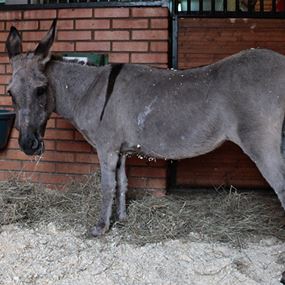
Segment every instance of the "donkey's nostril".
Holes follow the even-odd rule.
[[[34,150],[38,149],[39,145],[39,141],[36,139],[34,139],[32,144],[31,148]]]

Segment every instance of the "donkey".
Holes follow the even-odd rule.
[[[180,159],[197,156],[211,151],[227,140],[234,142],[253,160],[262,174],[275,191],[285,210],[285,166],[282,150],[282,131],[285,108],[285,57],[270,50],[256,49],[244,51],[208,66],[182,71],[158,69],[144,65],[124,64],[112,64],[100,67],[82,65],[52,58],[49,51],[54,41],[56,28],[55,20],[50,29],[33,52],[22,54],[21,36],[15,27],[11,27],[6,44],[13,71],[11,82],[8,87],[8,92],[12,97],[16,115],[16,127],[19,131],[19,146],[28,155],[41,154],[44,150],[43,137],[47,121],[52,112],[56,112],[71,122],[97,151],[101,167],[102,205],[99,220],[91,232],[93,236],[100,236],[109,229],[113,200],[117,197],[117,213],[119,221],[126,219],[126,203],[127,179],[125,170],[126,156],[135,153],[163,159]]]

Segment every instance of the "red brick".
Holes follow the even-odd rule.
[[[53,112],[50,117],[51,118],[60,118],[62,117],[58,114],[54,112]]]
[[[154,29],[168,29],[168,24],[169,22],[167,18],[165,19],[151,19],[151,28]]]
[[[151,178],[153,179],[148,179],[147,182],[147,188],[156,189],[165,189],[166,187],[166,179],[162,179],[156,178],[157,179]]]
[[[57,29],[60,30],[69,30],[74,29],[74,21],[72,20],[58,20],[57,23]],[[40,21],[40,29],[43,30],[47,30],[49,29],[51,25],[51,21],[47,20],[48,21]]]
[[[14,174],[15,173],[10,172],[10,173],[6,171],[1,171],[0,174],[0,181],[7,181],[11,179],[12,179],[12,178]]]
[[[0,63],[9,63],[9,59],[7,55],[3,56],[0,55]]]
[[[154,8],[145,8],[141,7],[143,8],[132,8],[132,17],[168,17],[168,9],[166,8],[152,7]]]
[[[0,22],[0,30],[4,30],[5,28],[5,22],[1,21],[3,22]]]
[[[59,31],[57,36],[58,40],[91,40],[92,34],[91,36],[91,31]]]
[[[22,171],[20,172],[16,172],[14,176],[14,179],[21,181],[32,183],[38,183],[39,179],[39,173],[35,172],[26,172]]]
[[[73,125],[69,122],[67,120],[58,118],[57,120],[56,118],[56,128],[65,129],[74,129]]]
[[[18,20],[22,19],[22,12],[20,11],[4,11],[0,12],[0,18],[2,21],[6,20],[10,20],[15,21],[13,20]]]
[[[144,29],[148,28],[149,22],[148,24],[148,19],[117,19],[112,21],[112,28],[115,29]]]
[[[76,153],[75,156],[75,160],[76,162],[85,163],[93,163],[98,164],[99,162],[97,154],[90,154]]]
[[[0,94],[3,94],[4,95],[6,91],[5,90],[5,86],[4,85],[0,85]]]
[[[97,8],[93,10],[95,11],[94,12],[95,18],[121,18],[128,17],[130,13],[130,12],[129,8]]]
[[[38,21],[16,21],[12,22],[7,22],[6,26],[6,30],[10,30],[10,28],[12,25],[14,26],[21,31],[26,30],[38,30],[39,25],[38,22]]]
[[[8,32],[0,32],[0,42],[4,42],[5,43],[8,36]]]
[[[110,20],[102,19],[103,20],[95,19],[91,19],[85,20],[86,19],[82,20],[76,20],[75,25],[76,29],[109,29],[110,27]]]
[[[68,153],[52,151],[46,151],[43,155],[41,159],[43,161],[66,162],[74,162],[74,154],[72,153]]]
[[[165,178],[166,176],[166,168],[162,168],[144,167],[131,167],[129,171],[128,170],[128,175],[134,177],[150,177]]]
[[[61,130],[51,129],[47,129],[45,134],[45,138],[48,139],[65,140],[72,140],[74,138],[74,134],[72,130]]]
[[[46,172],[54,172],[56,168],[55,167],[55,163],[45,162],[39,161],[41,162],[34,161],[31,161],[27,162],[23,162],[23,170],[25,171],[29,171]]]
[[[55,141],[48,140],[44,140],[45,148],[45,150],[55,150]]]
[[[109,62],[112,63],[129,63],[130,61],[129,57],[130,59],[129,53],[110,53],[109,56]]]
[[[128,187],[133,188],[140,188],[145,189],[147,186],[147,179],[145,178],[138,178],[130,177],[128,180]]]
[[[48,10],[44,9],[46,10],[27,10],[23,12],[24,14],[24,19],[51,19],[51,22],[49,23],[52,23],[52,19],[56,18],[56,10]]]
[[[9,63],[9,65],[6,65],[6,73],[8,74],[12,74],[12,67]]]
[[[5,65],[3,64],[1,64],[0,67],[0,74],[4,74],[6,71]]]
[[[167,63],[168,61],[168,57],[167,53],[133,53],[131,56],[131,62],[134,63]]]
[[[12,138],[10,138],[8,142],[7,150],[8,149],[19,149],[18,139]]]
[[[96,42],[77,42],[76,45],[76,51],[109,51],[110,49],[110,42],[102,41],[98,42],[98,41]]]
[[[37,41],[35,42],[39,41],[45,36],[46,32],[47,31],[36,31],[30,32],[31,31],[27,32],[23,32],[22,35],[23,41]]]
[[[137,40],[168,40],[168,31],[166,30],[139,30],[137,31],[132,31],[132,39]]]
[[[38,43],[38,41],[34,41],[36,42],[23,42],[22,47],[23,45],[23,51],[25,52],[30,51],[35,49]]]
[[[79,164],[61,163],[57,163],[56,166],[56,172],[60,173],[75,174],[90,174],[91,172],[91,170],[90,165],[84,164]]]
[[[166,41],[160,41],[156,42],[151,42],[150,45],[150,51],[155,52],[168,52],[168,42]]]
[[[112,45],[112,51],[147,51],[148,49],[148,42],[142,42],[128,41],[124,41],[122,42],[113,42]]]
[[[18,138],[19,134],[18,130],[15,128],[13,128],[10,135],[11,138]]]
[[[3,106],[7,106],[12,105],[12,101],[10,96],[0,96],[0,105]],[[2,76],[1,74],[0,76]]]
[[[15,161],[5,160],[1,160],[0,163],[0,169],[3,170],[20,170],[22,169],[22,165],[20,161]]]
[[[63,151],[80,152],[91,152],[92,148],[91,147],[87,142],[69,141],[66,142],[62,141],[57,141],[56,144],[56,150],[59,151]]]
[[[75,131],[75,140],[80,141],[85,141],[85,139],[81,133],[77,131]]]
[[[166,161],[164,160],[159,160],[161,159],[149,161],[146,159],[140,159],[136,156],[132,156],[127,159],[127,165],[130,166],[142,166],[159,167],[166,167]]]
[[[46,184],[69,184],[73,181],[73,177],[71,175],[63,174],[56,174],[40,173],[39,176],[39,182]]]
[[[130,33],[127,31],[95,31],[95,40],[128,40],[130,37]]]
[[[9,75],[1,75],[0,78],[0,84],[8,84],[11,78],[11,76]]]
[[[5,44],[4,43],[0,43],[0,52],[5,52]]]
[[[55,42],[52,47],[52,51],[61,52],[73,51],[75,50],[74,47],[75,46],[74,43],[70,42]]]
[[[74,8],[76,9],[62,9],[58,11],[58,14],[59,18],[88,18],[92,17],[92,9],[90,8],[84,9],[78,8]]]
[[[29,160],[32,158],[28,156],[23,153],[22,151],[18,150],[6,150],[1,152],[0,153],[0,159],[4,159],[21,160]]]
[[[55,119],[52,118],[48,120],[46,128],[55,128]]]
[[[98,164],[90,164],[91,172],[92,173],[94,173],[98,171],[99,169],[100,171],[100,165]]]

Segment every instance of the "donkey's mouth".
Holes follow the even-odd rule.
[[[44,151],[44,144],[43,140],[38,138],[34,137],[34,139],[27,141],[20,141],[19,143],[22,151],[27,155],[41,155]]]

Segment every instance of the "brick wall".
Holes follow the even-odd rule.
[[[110,63],[120,62],[127,63],[140,63],[163,67],[168,67],[168,12],[167,8],[145,7],[147,8],[90,8],[13,11],[0,11],[0,106],[11,106],[11,98],[6,96],[6,86],[10,78],[11,70],[5,51],[5,43],[10,26],[14,25],[22,31],[23,45],[24,51],[34,49],[36,42],[41,39],[50,26],[52,19],[58,18],[58,31],[56,41],[53,47],[53,52],[94,52],[108,54]],[[18,133],[14,129],[7,150],[0,152],[0,181],[12,176],[21,179],[53,185],[61,185],[83,177],[87,174],[93,173],[99,167],[97,155],[72,126],[72,125],[54,113],[48,123],[46,135],[46,151],[40,161],[35,161],[35,159],[27,156],[19,150],[17,141]],[[150,162],[131,157],[128,161],[128,170],[129,184],[131,188],[155,190],[156,195],[164,193],[166,185],[166,165],[165,161]]]
[[[285,55],[285,20],[255,19],[180,19],[179,24],[179,41],[178,45],[179,49],[179,63],[178,65],[181,69],[200,66],[212,63],[227,56],[248,48],[269,48]],[[217,150],[209,154],[202,157],[186,160],[178,163],[177,178],[178,184],[188,184],[196,187],[205,186],[234,185],[240,187],[269,187],[255,166],[249,159],[238,147],[230,143],[227,143]]]

